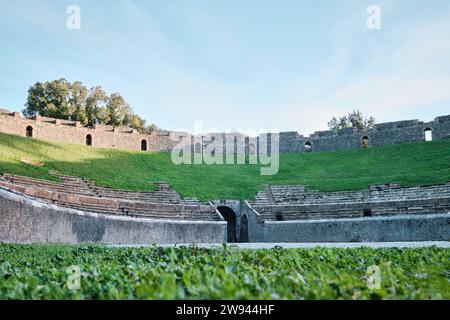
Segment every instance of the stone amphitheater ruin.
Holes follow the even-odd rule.
[[[83,243],[128,244],[178,243],[263,242],[351,242],[374,241],[450,241],[450,184],[415,187],[402,187],[396,184],[372,185],[366,190],[338,192],[316,192],[297,185],[267,185],[253,199],[201,201],[183,198],[165,182],[155,183],[155,190],[150,192],[135,192],[102,187],[87,179],[53,173],[62,183],[7,174],[0,175],[0,242],[37,243]],[[146,151],[170,151],[178,141],[173,136],[190,136],[188,133],[157,131],[144,135],[131,129],[108,126],[83,127],[77,122],[39,117],[21,118],[19,114],[0,109],[0,132],[52,141],[92,145],[98,147],[113,147]],[[327,151],[387,145],[425,140],[450,138],[450,116],[440,116],[429,122],[412,120],[378,124],[370,130],[345,129],[339,132],[327,131],[316,132],[307,138],[293,131],[279,133],[280,152]],[[244,137],[244,153],[249,154],[258,146],[258,138]],[[200,137],[200,150],[195,150],[198,138],[191,135],[193,152],[200,152],[208,142]]]

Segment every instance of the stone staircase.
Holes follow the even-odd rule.
[[[96,186],[92,181],[75,177],[62,175],[57,173],[50,173],[63,182],[57,182],[7,174],[0,176],[0,187],[23,194],[27,196],[63,207],[99,214],[116,215],[126,215],[134,217],[143,217],[161,219],[212,221],[223,220],[211,204],[203,204],[195,199],[182,199],[168,184],[157,182],[155,190],[150,192],[135,192]]]
[[[329,219],[352,218],[368,216],[381,216],[431,214],[450,213],[450,183],[442,185],[415,187],[402,187],[396,184],[380,185],[372,185],[369,189],[356,191],[334,192],[328,192],[306,191],[304,187],[296,185],[266,186],[263,191],[258,192],[254,200],[248,203],[260,214],[262,220],[294,220],[317,219]]]

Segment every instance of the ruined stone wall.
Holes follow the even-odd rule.
[[[305,152],[305,143],[309,142],[312,147],[312,151],[328,151],[350,149],[361,148],[363,138],[367,137],[369,141],[369,146],[372,147],[421,141],[425,140],[425,130],[429,128],[432,132],[432,139],[437,139],[450,138],[450,116],[436,117],[432,122],[424,122],[417,120],[409,120],[394,122],[376,124],[372,130],[358,130],[351,128],[344,129],[338,132],[330,131],[319,131],[307,137],[302,136],[296,132],[284,132],[280,133],[280,153],[293,152]]]
[[[303,221],[266,221],[262,226],[262,242],[381,242],[404,241],[450,241],[449,214],[440,214],[435,216],[426,215],[391,217],[355,218],[351,219]]]
[[[84,212],[67,208],[63,208],[31,199],[0,188],[0,242],[11,243],[64,243],[68,244],[87,243],[92,243],[116,245],[123,244],[135,245],[142,244],[164,244],[221,243],[226,240],[226,222],[220,221],[211,222],[197,221],[166,220],[142,218],[133,218],[125,216],[115,216]]]
[[[39,117],[33,119],[21,118],[19,113],[8,113],[3,110],[0,114],[0,132],[26,136],[26,128],[30,125],[33,129],[33,137],[45,140],[68,143],[85,144],[87,135],[92,135],[92,145],[96,147],[114,147],[140,151],[142,140],[146,141],[148,151],[170,151],[185,137],[190,137],[191,153],[205,153],[212,149],[207,147],[214,141],[211,137],[222,137],[224,154],[232,153],[250,155],[259,153],[264,135],[256,137],[247,137],[241,134],[226,134],[220,133],[195,136],[185,133],[157,130],[149,134],[141,134],[134,129],[100,125],[91,128],[83,127],[78,122]],[[450,138],[450,115],[435,118],[432,122],[424,122],[417,120],[409,120],[376,124],[373,129],[364,131],[351,128],[347,128],[338,132],[330,131],[318,131],[306,137],[295,132],[279,132],[279,153],[293,153],[309,151],[329,151],[361,148],[363,138],[367,138],[370,147],[421,141],[425,140],[425,129],[431,129],[433,140],[437,139]],[[270,144],[271,140],[269,137],[267,146],[270,156]],[[308,151],[304,144],[309,144],[312,148]],[[230,142],[234,146],[229,146]]]
[[[156,130],[149,134],[142,134],[137,131],[130,128],[118,127],[102,125],[97,125],[93,128],[84,127],[79,122],[62,120],[42,117],[38,116],[32,119],[20,117],[19,113],[5,114],[0,114],[0,132],[22,136],[27,136],[27,127],[32,127],[32,137],[39,139],[58,142],[78,144],[86,144],[87,135],[91,136],[92,147],[113,147],[135,150],[141,150],[141,143],[145,139],[148,151],[170,151],[177,142],[172,139],[171,132],[167,131]]]

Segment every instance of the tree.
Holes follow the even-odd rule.
[[[338,118],[334,117],[328,122],[329,129],[337,132],[345,128],[354,128],[358,130],[365,130],[372,129],[375,124],[375,120],[372,116],[368,118],[364,117],[361,111],[357,110],[345,116]]]
[[[47,103],[45,91],[45,84],[38,82],[29,88],[28,93],[26,104],[25,103],[26,108],[22,111],[25,117],[33,117],[38,114],[43,115],[47,107]]]
[[[80,82],[75,82],[70,86],[69,99],[69,108],[70,120],[75,121],[80,121],[84,125],[86,125],[88,121],[87,109],[86,108],[87,100],[87,96],[88,92],[85,86]]]
[[[132,113],[131,109],[129,105],[123,98],[119,93],[113,93],[109,98],[108,102],[106,106],[108,118],[106,124],[118,126],[121,125],[129,125],[132,117]]]
[[[106,106],[109,99],[107,95],[100,86],[95,86],[97,87],[92,87],[89,91],[86,101],[87,125],[92,126],[96,124],[106,123],[108,116],[107,117]]]
[[[141,132],[150,132],[156,128],[155,124],[146,127],[146,121],[134,113],[131,107],[119,93],[113,93],[109,97],[100,86],[93,87],[89,90],[79,81],[71,83],[62,78],[57,80],[36,83],[29,88],[27,99],[23,113],[27,117],[32,117],[37,115],[74,121],[79,121],[84,125],[92,126],[96,124],[104,124],[118,126],[129,126]]]
[[[145,125],[146,121],[138,116],[138,115],[133,114],[131,117],[130,124],[131,127],[140,131],[141,131],[145,129]]]
[[[71,96],[70,98],[71,84],[66,79],[62,78],[60,79],[42,83],[38,82],[29,88],[27,100],[25,106],[27,108],[22,111],[25,116],[34,116],[38,115],[46,117],[54,117],[54,118],[70,120],[70,117],[76,108],[71,106],[71,103],[78,101],[78,97],[71,100],[70,102]],[[75,87],[79,89],[79,82]]]

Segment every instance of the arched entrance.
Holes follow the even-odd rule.
[[[227,242],[237,242],[236,229],[236,221],[237,219],[236,214],[231,208],[224,206],[219,206],[217,209],[221,214],[227,222]]]
[[[306,143],[305,141],[304,147],[304,151],[307,152],[312,152],[312,146],[311,142],[307,141]]]
[[[240,242],[247,242],[249,241],[248,230],[248,220],[246,215],[243,215],[241,219],[240,234]]]
[[[368,148],[370,144],[369,143],[369,138],[368,136],[364,136],[362,139],[361,143],[361,147],[364,148]]]
[[[26,137],[30,137],[30,139],[33,135],[33,127],[31,126],[27,126],[26,129]]]
[[[426,128],[424,131],[424,140],[427,141],[432,141],[432,132],[431,128]]]
[[[92,144],[92,136],[89,134],[86,136],[85,143],[87,146],[91,146]]]
[[[141,151],[147,151],[147,140],[143,139],[141,142]]]

